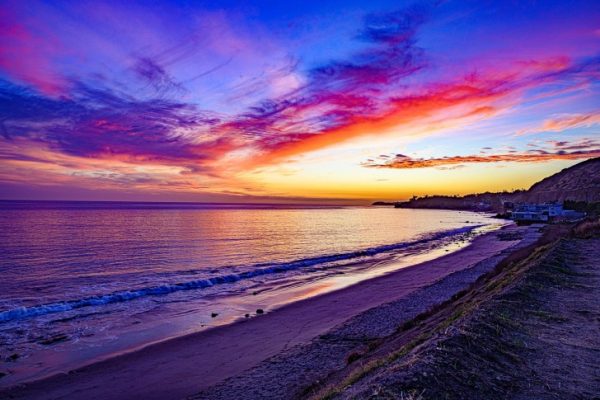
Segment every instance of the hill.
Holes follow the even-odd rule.
[[[542,202],[561,202],[568,201],[593,203],[594,202],[600,202],[600,158],[594,158],[565,169],[533,185],[524,195],[524,201],[541,203]]]
[[[523,191],[492,193],[471,194],[464,196],[435,196],[413,197],[410,201],[394,203],[397,208],[419,208],[473,210],[501,212],[503,202],[531,202],[535,203],[552,202],[584,203],[589,204],[600,202],[600,158],[593,158],[565,169],[532,185],[530,189]]]

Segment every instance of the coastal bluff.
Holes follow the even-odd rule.
[[[504,202],[525,202],[534,203],[557,202],[566,202],[591,204],[600,202],[600,158],[593,158],[569,167],[534,184],[527,190],[507,191],[494,193],[490,192],[460,196],[444,196],[438,195],[432,196],[414,197],[407,201],[393,203],[396,208],[446,209],[502,212]],[[376,202],[372,205],[386,205],[391,203]]]
[[[561,202],[568,201],[594,203],[595,202],[600,202],[600,158],[594,158],[575,165],[575,166],[565,169],[533,185],[528,191],[524,193],[524,201],[541,203],[544,202]]]

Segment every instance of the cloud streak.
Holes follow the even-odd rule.
[[[113,158],[137,163],[160,161],[199,170],[216,163],[228,152],[250,150],[264,155],[278,152],[283,148],[312,140],[341,127],[349,127],[365,119],[376,118],[390,107],[390,103],[399,101],[392,97],[404,78],[411,76],[424,67],[421,52],[414,44],[417,29],[423,22],[428,11],[422,6],[386,14],[370,15],[358,37],[368,45],[366,49],[354,55],[351,59],[334,61],[309,70],[305,82],[282,97],[265,100],[251,106],[243,113],[227,116],[201,109],[195,104],[174,100],[184,89],[156,60],[149,57],[137,57],[131,69],[142,85],[139,90],[149,87],[155,90],[152,97],[140,98],[106,85],[91,85],[78,80],[69,80],[69,97],[47,97],[46,93],[33,90],[5,81],[0,83],[2,133],[6,138],[26,137],[35,142],[43,142],[57,151],[83,157]]]
[[[600,112],[592,112],[594,113],[576,114],[567,114],[561,115],[545,120],[540,127],[521,130],[516,134],[521,135],[545,132],[561,132],[565,130],[584,127],[589,127],[600,124]]]
[[[199,165],[205,160],[214,158],[216,151],[227,148],[226,140],[212,137],[202,143],[195,133],[219,123],[219,118],[213,114],[196,109],[193,105],[162,99],[141,100],[104,88],[90,87],[77,82],[70,98],[46,98],[33,91],[13,86],[7,82],[0,82],[0,118],[6,140],[16,137],[47,145],[57,151],[79,157],[124,159],[137,163],[148,161],[159,161]]]
[[[0,165],[16,172],[13,179],[30,179],[25,170],[30,167],[41,180],[77,179],[111,185],[150,186],[171,183],[179,187],[201,187],[200,181],[219,179],[237,190],[237,175],[301,158],[306,153],[327,149],[356,139],[429,134],[437,130],[485,120],[513,111],[531,95],[539,103],[572,87],[592,86],[600,77],[600,58],[592,54],[572,56],[565,49],[537,56],[533,45],[530,60],[503,56],[496,63],[476,54],[467,66],[453,64],[446,58],[437,59],[424,45],[433,43],[423,39],[440,14],[441,2],[422,2],[399,10],[369,13],[347,36],[338,38],[343,51],[303,51],[290,55],[272,34],[282,27],[251,30],[225,11],[186,15],[187,11],[169,5],[172,16],[136,6],[91,5],[55,7],[34,1],[29,8],[10,1],[0,9]],[[507,161],[526,162],[584,158],[591,146],[571,143],[567,149],[556,139],[546,154],[513,150],[496,155],[465,156],[425,159],[392,156],[363,164],[375,168],[422,168],[428,166],[456,168],[463,164]],[[537,127],[520,133],[557,132],[572,128],[588,128],[598,123],[598,112],[557,114]],[[115,21],[99,28],[93,26],[100,20]],[[164,168],[153,176],[144,169]],[[6,168],[1,179],[12,179]],[[305,54],[312,54],[311,62],[304,61]],[[476,53],[486,54],[477,45]],[[332,52],[337,56],[322,59]]]
[[[421,158],[397,157],[392,161],[383,163],[371,162],[364,163],[363,166],[373,168],[406,169],[436,167],[453,166],[460,167],[466,164],[493,163],[504,162],[520,162],[524,163],[539,162],[544,162],[556,160],[576,160],[600,157],[600,148],[595,150],[582,150],[569,152],[565,151],[537,153],[533,152],[521,153],[514,153],[482,156],[480,155],[458,156],[450,156],[439,158],[431,158],[427,159]]]
[[[397,154],[392,157],[388,156],[380,156],[375,159],[370,159],[360,165],[369,168],[392,169],[409,169],[430,168],[434,167],[443,170],[450,170],[464,167],[469,164],[496,163],[535,163],[559,160],[576,160],[600,157],[600,141],[586,138],[580,141],[572,142],[563,141],[559,142],[553,141],[548,142],[551,149],[537,148],[519,152],[511,151],[506,153],[494,154],[463,155],[428,158],[414,158],[401,154]]]

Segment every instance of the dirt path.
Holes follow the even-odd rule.
[[[526,259],[513,264],[500,274],[476,288],[416,326],[400,330],[340,373],[314,388],[313,398],[374,399],[600,399],[600,239],[579,239],[569,238],[550,247],[538,248]]]

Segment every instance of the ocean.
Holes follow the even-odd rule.
[[[504,223],[483,214],[438,210],[415,210],[371,207],[336,207],[183,203],[61,202],[0,201],[0,353],[10,374],[0,381],[0,386],[44,376],[170,338],[256,316],[258,308],[265,311],[305,298],[318,295],[434,258],[466,246],[475,236],[500,227]]]

